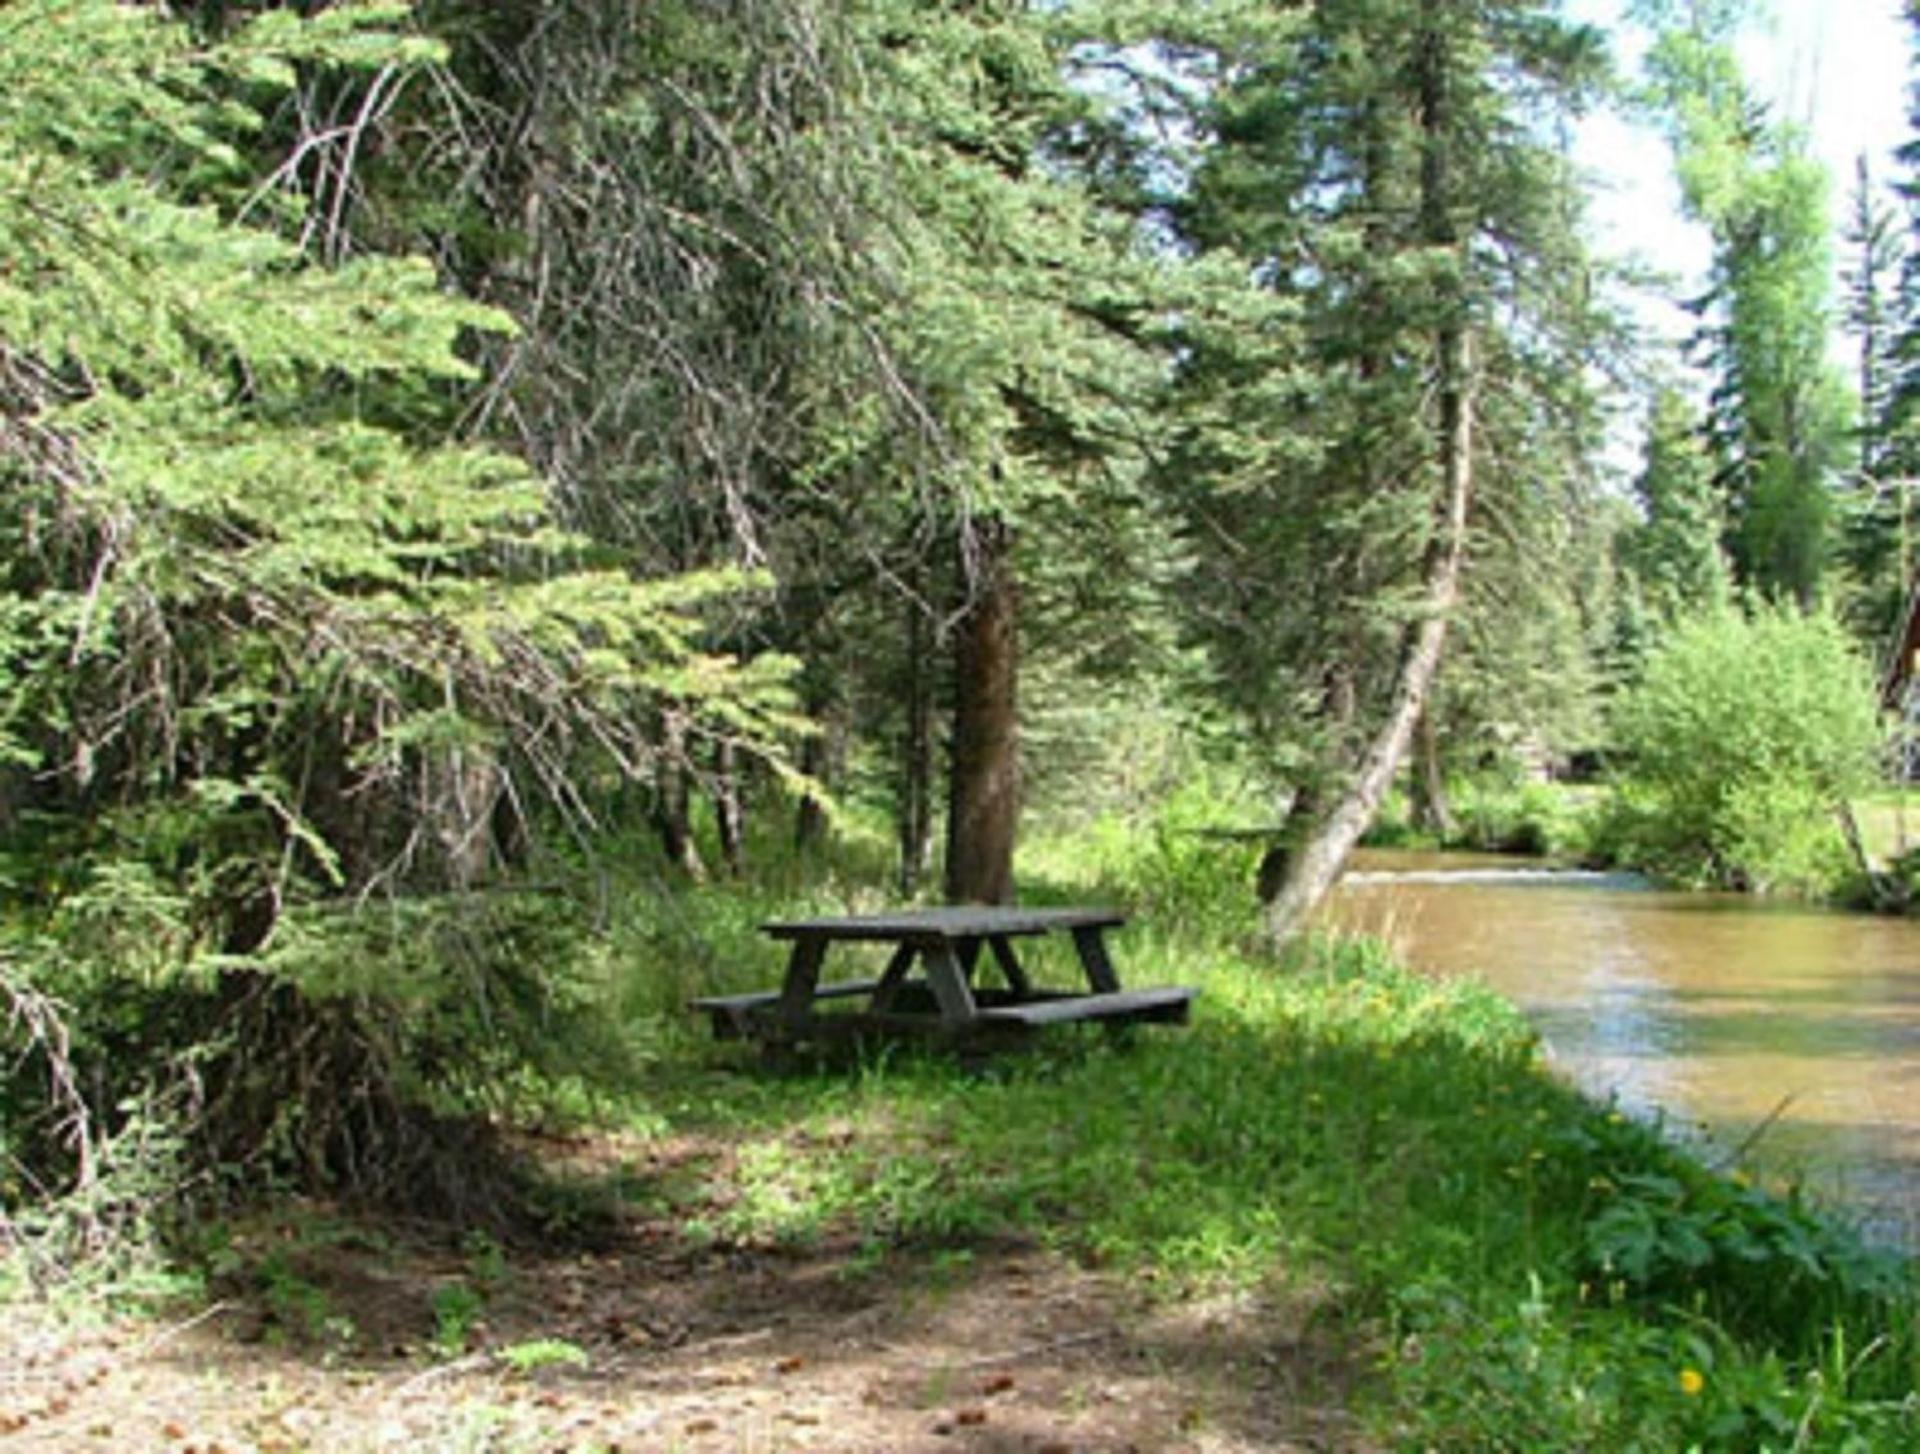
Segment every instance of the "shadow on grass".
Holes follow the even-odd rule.
[[[630,1128],[534,1144],[551,1175],[551,1240],[513,1248],[375,1226],[356,1241],[270,1221],[235,1238],[217,1292],[239,1307],[224,1338],[279,1342],[282,1356],[312,1368],[348,1361],[401,1388],[451,1360],[496,1377],[505,1351],[545,1340],[579,1350],[587,1367],[561,1376],[607,1406],[694,1397],[722,1369],[742,1387],[844,1402],[843,1416],[876,1420],[875,1447],[914,1447],[949,1403],[985,1400],[999,1360],[1012,1360],[1031,1405],[967,1428],[1038,1437],[1102,1410],[1099,1388],[1136,1404],[1136,1443],[1161,1448],[1207,1421],[1255,1448],[1279,1439],[1271,1409],[1306,1389],[1315,1418],[1338,1422],[1376,1340],[1415,1326],[1420,1306],[1467,1306],[1488,1339],[1488,1365],[1523,1385],[1531,1305],[1571,1339],[1586,1319],[1586,1285],[1605,1274],[1595,1226],[1611,1227],[1622,1266],[1613,1318],[1659,1318],[1676,1305],[1802,1358],[1806,1332],[1843,1313],[1827,1242],[1684,1166],[1652,1133],[1588,1103],[1543,1073],[1525,1022],[1486,992],[1393,971],[1367,950],[1340,950],[1313,972],[1284,974],[1238,965],[1207,971],[1193,1026],[1143,1028],[1124,1049],[1095,1034],[1051,1037],[1037,1053],[979,1071],[938,1055],[901,1052],[774,1073],[706,1051],[660,1064],[634,1099]],[[1181,962],[1177,945],[1146,944],[1134,981]],[[1616,1427],[1633,1427],[1637,1407],[1621,1402]]]

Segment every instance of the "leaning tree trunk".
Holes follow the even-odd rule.
[[[1259,862],[1256,873],[1256,892],[1261,905],[1270,905],[1286,885],[1290,866],[1303,843],[1308,839],[1319,816],[1319,788],[1317,783],[1309,782],[1300,786],[1295,792],[1277,838],[1267,846]]]
[[[1307,840],[1288,859],[1285,878],[1267,910],[1268,931],[1277,944],[1292,937],[1334,884],[1355,844],[1370,825],[1404,757],[1440,661],[1449,621],[1457,599],[1472,481],[1472,403],[1466,382],[1469,346],[1464,330],[1454,330],[1441,341],[1442,465],[1444,497],[1427,557],[1424,614],[1406,637],[1386,718],[1369,748],[1350,788]]]
[[[1437,436],[1441,470],[1440,498],[1424,564],[1425,594],[1421,617],[1405,637],[1386,716],[1346,793],[1287,864],[1286,878],[1267,910],[1268,931],[1277,944],[1293,937],[1336,881],[1352,849],[1371,822],[1404,757],[1438,669],[1449,621],[1457,601],[1472,483],[1473,410],[1470,379],[1472,362],[1463,295],[1442,302],[1448,309],[1434,336],[1438,403]],[[1452,208],[1449,144],[1455,123],[1450,74],[1456,58],[1449,54],[1447,0],[1421,0],[1422,28],[1414,40],[1421,142],[1419,234],[1424,246],[1454,251],[1458,266],[1466,265]]]
[[[1013,896],[1012,864],[1018,820],[1017,683],[1017,587],[1012,567],[1010,533],[1003,522],[990,521],[976,529],[979,557],[974,574],[974,601],[956,631],[954,702],[945,889],[951,903],[1010,903]]]
[[[1911,891],[1903,877],[1876,868],[1867,850],[1857,818],[1850,801],[1843,797],[1836,800],[1834,806],[1835,816],[1861,878],[1868,886],[1875,908],[1883,912],[1905,912],[1911,903]]]

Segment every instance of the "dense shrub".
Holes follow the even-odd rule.
[[[1763,890],[1825,891],[1846,871],[1845,847],[1835,825],[1835,810],[1873,784],[1880,734],[1870,670],[1830,616],[1762,606],[1747,614],[1723,610],[1680,625],[1648,664],[1643,680],[1615,711],[1614,728],[1623,763],[1606,842],[1614,854],[1680,879]]]

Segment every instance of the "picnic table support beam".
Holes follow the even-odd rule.
[[[922,941],[918,946],[921,957],[926,967],[927,980],[943,1020],[952,1025],[964,1025],[975,1020],[977,1008],[968,980],[968,966],[962,961],[968,956],[956,954],[953,946],[944,939]]]
[[[810,1017],[821,966],[827,946],[827,940],[822,936],[806,935],[795,939],[777,1010],[778,1018],[789,1031],[796,1033],[804,1031]]]
[[[1107,954],[1101,926],[1079,926],[1072,929],[1072,936],[1090,985],[1097,993],[1116,993],[1120,991],[1119,978]]]
[[[993,935],[987,941],[1010,990],[1021,999],[1032,998],[1033,986],[1024,968],[1020,963],[1007,936],[1003,935]]]
[[[887,1013],[891,1011],[913,960],[919,952],[919,946],[912,942],[903,942],[893,952],[880,978],[871,1002],[871,1008],[874,1013]]]

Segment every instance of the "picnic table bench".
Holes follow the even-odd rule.
[[[1104,931],[1124,924],[1124,915],[1106,908],[956,907],[906,910],[855,916],[775,921],[760,926],[771,938],[792,943],[786,973],[779,989],[696,999],[693,1007],[709,1014],[718,1038],[750,1037],[775,1046],[865,1034],[930,1035],[955,1040],[1008,1039],[1051,1025],[1083,1021],[1120,1025],[1142,1022],[1182,1023],[1187,1019],[1194,990],[1180,985],[1123,989],[1106,948]],[[1088,987],[1084,993],[1035,986],[1015,949],[1016,939],[1069,933]],[[821,973],[828,949],[836,943],[890,943],[895,947],[880,976],[822,982]],[[993,959],[1001,985],[976,987],[974,974],[984,953]],[[849,1012],[819,1012],[819,1003],[845,999],[866,1001]]]

